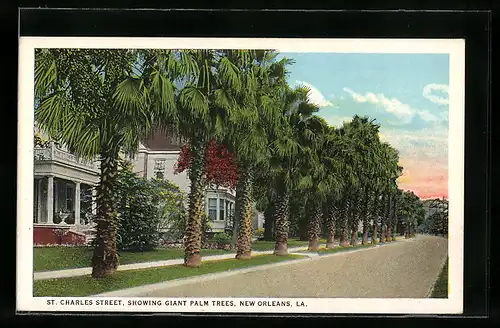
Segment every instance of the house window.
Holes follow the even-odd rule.
[[[155,178],[160,180],[164,180],[165,164],[165,160],[155,160],[154,171],[154,176]]]
[[[217,220],[217,198],[209,198],[208,203],[208,214],[209,216],[212,221]]]
[[[225,209],[224,202],[225,204],[225,199],[219,199],[219,220],[224,220],[225,218]]]

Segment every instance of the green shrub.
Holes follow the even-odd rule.
[[[225,232],[219,232],[221,233],[216,233],[213,238],[213,241],[217,244],[222,246],[223,245],[231,244],[232,242],[232,236],[229,234]]]
[[[167,230],[176,237],[183,235],[186,216],[183,203],[183,195],[177,186],[167,181],[149,180],[139,177],[133,173],[129,164],[123,160],[120,164],[114,197],[116,203],[119,216],[117,235],[117,249],[128,251],[147,251],[156,248],[160,243],[161,234]]]
[[[262,238],[264,234],[264,228],[257,228],[255,231],[255,237],[260,238]]]

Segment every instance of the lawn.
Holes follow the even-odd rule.
[[[448,298],[448,258],[436,282],[435,283],[431,298]]]
[[[34,247],[34,271],[47,271],[89,267],[91,262],[93,248],[85,247]],[[145,252],[120,252],[119,256],[120,264],[142,263],[144,262],[168,260],[173,259],[180,259],[184,257],[184,249],[170,248],[164,248]],[[275,245],[275,241],[254,241],[252,247],[253,251],[263,251],[274,250]],[[200,254],[204,256],[234,253],[234,251],[230,251],[213,249],[203,249]],[[289,239],[288,247],[294,247],[307,246],[309,241],[300,241],[297,239]],[[323,244],[327,240],[321,240]]]
[[[85,247],[36,247],[34,250],[34,271],[46,271],[67,269],[89,267],[91,263],[93,248]],[[127,264],[166,260],[184,258],[184,249],[165,248],[144,252],[121,252],[119,255],[120,264]],[[202,256],[212,255],[227,254],[229,251],[221,250],[207,250],[201,252]]]
[[[232,259],[202,263],[199,268],[189,268],[182,265],[178,265],[148,269],[121,271],[116,272],[113,276],[103,279],[97,280],[87,276],[34,281],[34,297],[48,296],[61,297],[70,296],[74,297],[95,295],[101,293],[143,285],[151,284],[176,279],[201,275],[211,273],[246,268],[261,265],[286,261],[295,260],[304,257],[296,255],[281,256],[267,255],[258,255],[249,260],[240,260]]]

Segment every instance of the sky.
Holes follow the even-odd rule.
[[[404,167],[403,174],[398,180],[398,184],[401,189],[414,191],[421,199],[448,197],[448,114],[449,56],[445,54],[374,54],[310,53],[283,53],[278,56],[295,60],[289,68],[289,85],[307,85],[311,90],[309,99],[321,107],[318,114],[326,119],[330,125],[339,126],[344,121],[349,121],[354,114],[375,118],[380,127],[380,139],[388,142],[399,151],[400,165]]]

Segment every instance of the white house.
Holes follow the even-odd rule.
[[[52,144],[44,148],[34,147],[34,244],[82,244],[88,242],[92,237],[93,228],[89,219],[83,216],[84,209],[91,209],[95,214],[95,197],[83,197],[83,195],[92,193],[99,180],[99,162],[83,162],[63,147]],[[189,193],[190,182],[186,173],[174,174],[175,167],[180,151],[180,143],[171,135],[157,134],[152,138],[141,143],[138,153],[133,160],[133,171],[144,178],[150,179],[154,177],[166,179],[178,185],[182,191]],[[207,189],[205,200],[205,210],[212,220],[212,232],[219,232],[231,227],[234,210],[235,196],[234,191],[223,188]],[[254,228],[263,227],[263,219],[261,214],[255,213]],[[35,126],[35,132],[39,132]]]

